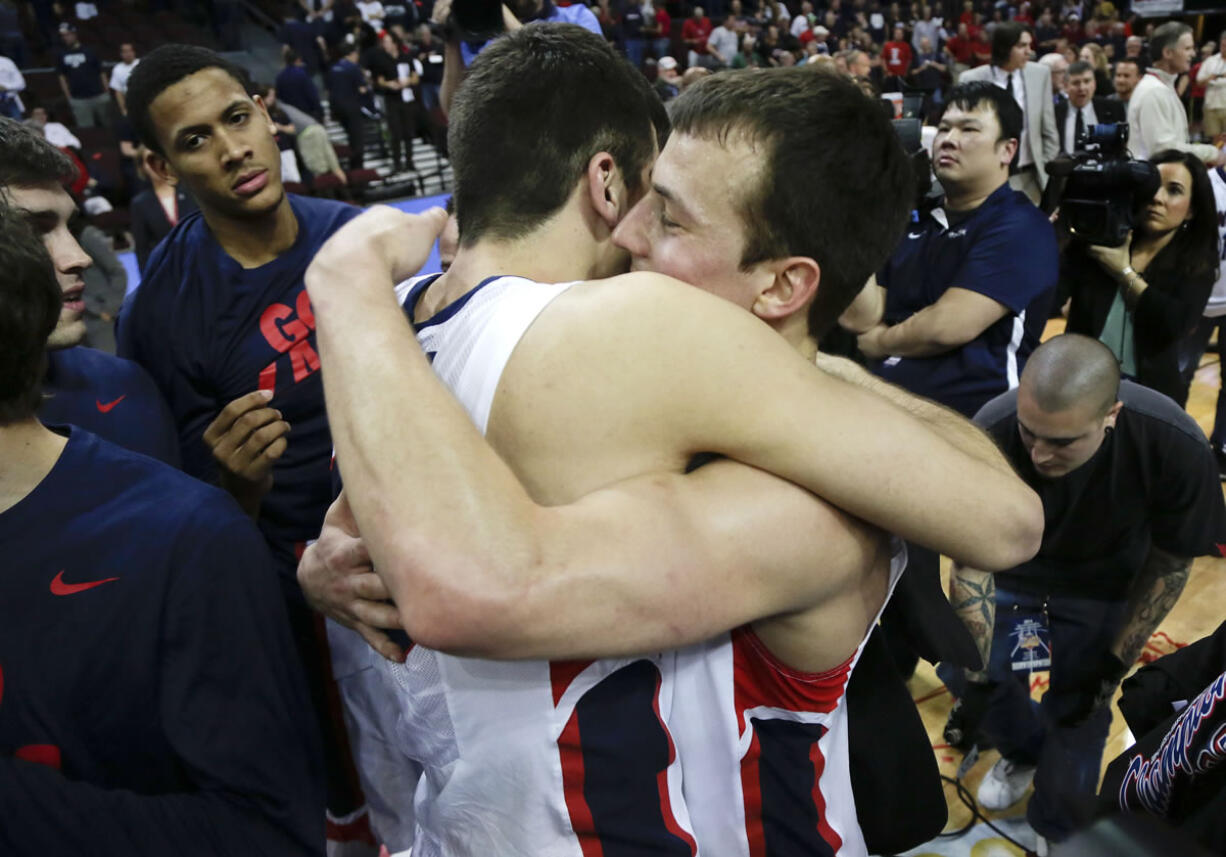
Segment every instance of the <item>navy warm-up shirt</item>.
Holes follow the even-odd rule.
[[[274,487],[262,502],[259,523],[282,569],[292,575],[298,545],[317,536],[330,499],[329,462],[332,446],[326,419],[319,359],[315,344],[315,324],[303,277],[316,251],[337,229],[361,212],[356,207],[332,201],[289,196],[300,227],[294,245],[273,262],[246,271],[220,247],[199,212],[184,218],[153,252],[142,284],[127,300],[119,318],[118,353],[136,361],[149,372],[166,399],[176,422],[184,471],[207,481],[217,482],[217,467],[202,436],[209,423],[233,400],[260,388],[275,392],[271,405],[291,424],[287,450],[273,467]]]
[[[52,470],[30,494],[0,515],[0,799],[0,854],[100,854],[155,855],[240,854],[323,855],[324,800],[319,742],[267,546],[254,526],[228,495],[148,458],[121,449],[80,429],[71,428],[66,448]]]
[[[910,358],[888,357],[869,366],[881,378],[971,416],[991,398],[1016,386],[1024,363],[1041,338],[1059,274],[1057,242],[1050,222],[1025,196],[1004,184],[963,220],[938,208],[911,225],[891,259],[878,275],[878,283],[886,288],[885,324],[895,325],[937,302],[947,289],[955,287],[979,293],[1007,307],[1007,314],[965,345],[931,357]]]
[[[94,349],[81,346],[48,351],[48,370],[43,383],[44,399],[37,415],[46,424],[78,426],[122,447],[157,459],[176,467],[180,465],[180,455],[174,422],[162,396],[146,372],[134,363]]]

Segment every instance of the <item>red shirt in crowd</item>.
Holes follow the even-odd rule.
[[[707,40],[713,28],[712,23],[708,17],[695,18],[691,16],[683,23],[681,35],[683,41],[689,49],[703,55],[707,50]]]
[[[971,64],[973,56],[974,44],[973,40],[969,39],[964,39],[956,35],[947,40],[946,49],[956,62],[965,65]]]
[[[911,68],[913,53],[910,44],[904,41],[889,41],[884,44],[882,51],[882,59],[887,75],[903,77]]]
[[[977,66],[990,62],[991,58],[991,46],[990,42],[977,39],[971,43],[972,65]]]

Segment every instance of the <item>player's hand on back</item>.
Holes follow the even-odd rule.
[[[305,281],[313,303],[332,295],[345,300],[357,296],[356,290],[362,287],[381,287],[378,278],[366,276],[377,272],[388,276],[387,289],[417,273],[428,259],[436,240],[446,224],[448,214],[441,208],[432,208],[420,214],[408,214],[387,206],[373,206],[335,232],[318,252],[307,271]]]
[[[298,566],[297,576],[307,601],[316,611],[358,632],[375,651],[393,662],[404,662],[405,650],[380,629],[402,629],[398,613],[383,582],[374,572],[369,554],[362,539],[344,494],[333,503],[326,516],[319,539],[306,550]]]
[[[260,502],[272,487],[272,465],[287,449],[290,426],[282,417],[281,412],[270,406],[271,391],[259,390],[240,397],[229,403],[205,430],[203,437],[219,467],[221,484],[253,518],[257,516]]]

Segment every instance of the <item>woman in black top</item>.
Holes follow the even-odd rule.
[[[1161,174],[1161,186],[1128,240],[1121,247],[1089,246],[1073,241],[1066,250],[1061,263],[1061,284],[1072,295],[1067,330],[1099,338],[1116,354],[1125,375],[1184,404],[1189,390],[1179,371],[1179,343],[1192,332],[1201,316],[1218,273],[1218,241],[1214,193],[1202,161],[1186,153],[1168,149],[1150,158]]]

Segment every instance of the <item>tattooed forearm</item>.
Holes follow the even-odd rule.
[[[1172,555],[1156,547],[1151,547],[1149,555],[1130,589],[1127,619],[1117,638],[1114,652],[1124,664],[1130,665],[1135,662],[1150,637],[1175,604],[1183,590],[1189,576],[1192,559]]]
[[[983,661],[984,669],[968,673],[968,677],[974,680],[986,680],[986,669],[989,659],[995,623],[995,582],[992,574],[954,563],[951,578],[951,600],[955,610],[974,638]]]

